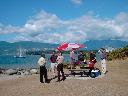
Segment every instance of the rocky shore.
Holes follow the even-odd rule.
[[[41,69],[37,68],[25,69],[15,68],[17,69],[0,69],[0,74],[7,75],[25,75],[26,77],[26,75],[39,74],[39,70]],[[51,68],[47,68],[48,73],[50,71],[51,73]]]
[[[104,77],[100,78],[90,79],[86,80],[80,79],[67,79],[64,81],[58,82],[54,82],[57,80],[55,79],[51,80],[49,84],[47,83],[40,83],[39,80],[39,74],[34,74],[30,75],[20,78],[13,79],[4,81],[0,81],[0,96],[128,96],[128,60],[123,60],[119,61],[120,60],[116,61],[107,62],[107,70],[108,72]],[[51,77],[52,79],[52,74],[49,70],[48,75],[49,80]],[[101,69],[100,63],[97,63],[96,66],[97,68]],[[64,69],[65,74],[71,73],[67,70],[69,69]],[[84,77],[82,78],[86,78],[88,77]],[[2,77],[1,75],[0,79]]]
[[[39,68],[23,69],[17,68],[15,69],[0,69],[0,81],[4,81],[13,79],[27,76],[35,74],[39,74],[40,70]],[[51,73],[51,69],[49,68],[47,68],[48,73],[50,71]]]

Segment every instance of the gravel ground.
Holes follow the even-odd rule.
[[[128,60],[126,60],[118,61],[120,60],[116,61],[107,62],[107,70],[108,72],[104,77],[100,78],[90,79],[86,80],[78,79],[67,79],[64,81],[59,82],[55,82],[56,80],[57,79],[51,80],[51,82],[49,84],[45,83],[40,83],[39,80],[39,74],[37,74],[25,77],[8,80],[4,81],[0,81],[0,96],[128,96]],[[52,77],[51,72],[48,72],[48,78],[50,78]],[[96,68],[97,66],[100,70],[101,68],[100,64],[96,64]],[[65,68],[65,73],[69,73],[70,72],[66,69]],[[82,77],[85,78],[87,77]]]

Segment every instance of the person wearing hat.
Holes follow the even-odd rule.
[[[43,80],[43,75],[45,79],[45,83],[48,83],[47,74],[47,70],[45,66],[47,62],[45,59],[45,53],[44,55],[42,52],[41,57],[38,61],[38,63],[40,66],[40,82],[43,83],[44,83]]]
[[[106,74],[106,61],[107,55],[104,48],[101,48],[102,55],[101,60],[102,73],[105,74]]]

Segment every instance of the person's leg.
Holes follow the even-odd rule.
[[[60,70],[62,75],[62,79],[60,80],[64,80],[63,81],[67,78],[64,76],[63,65],[62,63],[61,65],[61,70]]]
[[[55,77],[57,73],[58,75],[57,69],[57,65],[59,64],[55,63],[54,64],[54,69]]]
[[[92,66],[91,66],[89,71],[87,75],[88,76],[92,75],[91,74],[91,71],[95,68]]]
[[[57,67],[58,74],[58,78],[57,82],[61,81],[60,80],[60,69],[61,65],[59,63]]]
[[[104,59],[102,60],[101,60],[102,72],[103,73],[107,72],[106,71],[106,60]]]
[[[44,68],[40,67],[40,82],[43,83],[44,83],[43,80],[43,69]]]
[[[43,83],[44,83],[43,80],[43,74],[40,74],[40,82]]]
[[[105,75],[106,71],[106,61],[107,60],[103,59],[103,72]]]
[[[104,63],[105,65],[105,74],[106,72],[106,59]]]
[[[72,62],[72,67],[74,70],[75,66],[75,60],[72,60],[71,64]]]
[[[45,82],[49,81],[48,80],[47,75],[47,70],[45,66],[44,67],[44,74]]]
[[[56,64],[52,63],[51,62],[51,67],[53,75],[54,78],[55,76],[55,66],[54,65]]]
[[[103,60],[101,60],[101,68],[103,74]]]

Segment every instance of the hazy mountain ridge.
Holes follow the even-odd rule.
[[[42,43],[27,41],[22,41],[13,43],[9,43],[4,41],[0,41],[0,54],[6,53],[11,54],[16,54],[17,53],[19,48],[21,47],[24,51],[36,51],[51,50],[55,50],[59,45],[60,47],[60,44],[56,44]]]
[[[38,51],[51,50],[55,50],[59,45],[60,47],[60,44],[56,44],[42,43],[35,42],[29,41],[22,41],[13,43],[9,43],[4,41],[0,41],[0,55],[7,53],[8,54],[12,54],[12,55],[17,53],[19,48],[20,48],[20,46],[24,49],[25,53],[27,51]],[[128,44],[128,42],[117,40],[89,40],[91,41],[87,41],[82,44],[88,47],[87,48],[83,48],[79,50],[98,50],[102,47],[104,46],[113,47],[119,48],[125,46],[127,46]]]
[[[102,47],[105,46],[118,48],[119,49],[121,47],[127,46],[128,44],[128,42],[124,41],[116,40],[89,40],[91,41],[84,42],[83,45],[87,46],[87,50],[98,50]]]

